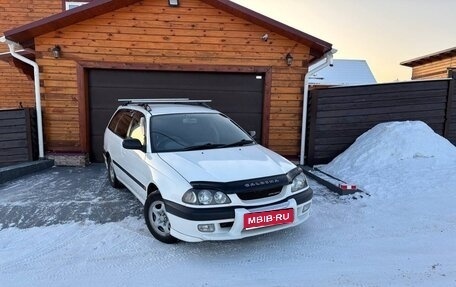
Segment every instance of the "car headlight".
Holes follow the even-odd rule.
[[[213,200],[213,196],[211,192],[208,190],[203,190],[198,192],[198,199],[199,203],[203,205],[207,205],[211,204]]]
[[[199,190],[197,189],[191,189],[184,193],[182,200],[185,203],[196,205],[210,205],[227,204],[232,203],[228,196],[224,193],[220,191],[204,189]]]
[[[301,190],[307,187],[308,186],[306,178],[304,174],[302,172],[296,176],[293,180],[291,186],[291,191],[294,192]]]

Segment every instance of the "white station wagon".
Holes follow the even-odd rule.
[[[206,106],[206,101],[195,101],[184,99],[142,100],[119,100],[124,103],[116,111],[110,121],[104,135],[104,155],[110,183],[113,187],[126,186],[144,205],[144,217],[149,230],[156,239],[165,243],[173,243],[179,240],[194,242],[209,240],[233,240],[271,232],[295,226],[305,221],[309,216],[313,193],[302,170],[288,160],[255,142],[251,136],[225,115]]]

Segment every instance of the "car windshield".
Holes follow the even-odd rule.
[[[189,114],[181,114],[159,115],[151,118],[151,143],[153,152],[169,152],[199,150],[231,147],[249,145],[255,143],[241,128],[230,119],[222,114],[214,113],[191,113]]]

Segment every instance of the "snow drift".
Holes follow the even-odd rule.
[[[389,180],[382,177],[385,169],[389,169],[388,176],[390,181],[392,180],[391,176],[398,176],[397,181],[401,183],[400,176],[404,177],[407,171],[412,171],[416,165],[425,165],[429,168],[437,168],[441,165],[452,165],[456,166],[456,147],[447,140],[434,132],[431,128],[421,121],[407,121],[403,122],[390,122],[379,124],[362,135],[345,151],[338,156],[331,162],[321,169],[347,180],[356,181],[355,183],[360,184],[366,183],[367,174],[376,175],[377,180]]]

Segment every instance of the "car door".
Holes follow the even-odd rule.
[[[131,121],[131,115],[132,111],[128,109],[121,109],[115,114],[110,123],[108,127],[109,132],[105,133],[105,148],[108,152],[112,160],[114,170],[119,180],[123,183],[128,180],[128,176],[125,172],[125,164],[123,155],[122,150],[122,144],[123,140],[127,137],[127,135]]]
[[[126,139],[136,139],[140,141],[143,147],[142,149],[126,149],[122,147],[121,155],[122,157],[122,163],[125,167],[125,171],[128,176],[128,185],[133,193],[141,200],[145,201],[147,194],[147,186],[150,181],[150,171],[146,161],[146,149],[147,145],[146,126],[146,117],[141,111],[132,111],[130,114],[130,124],[127,132]]]

